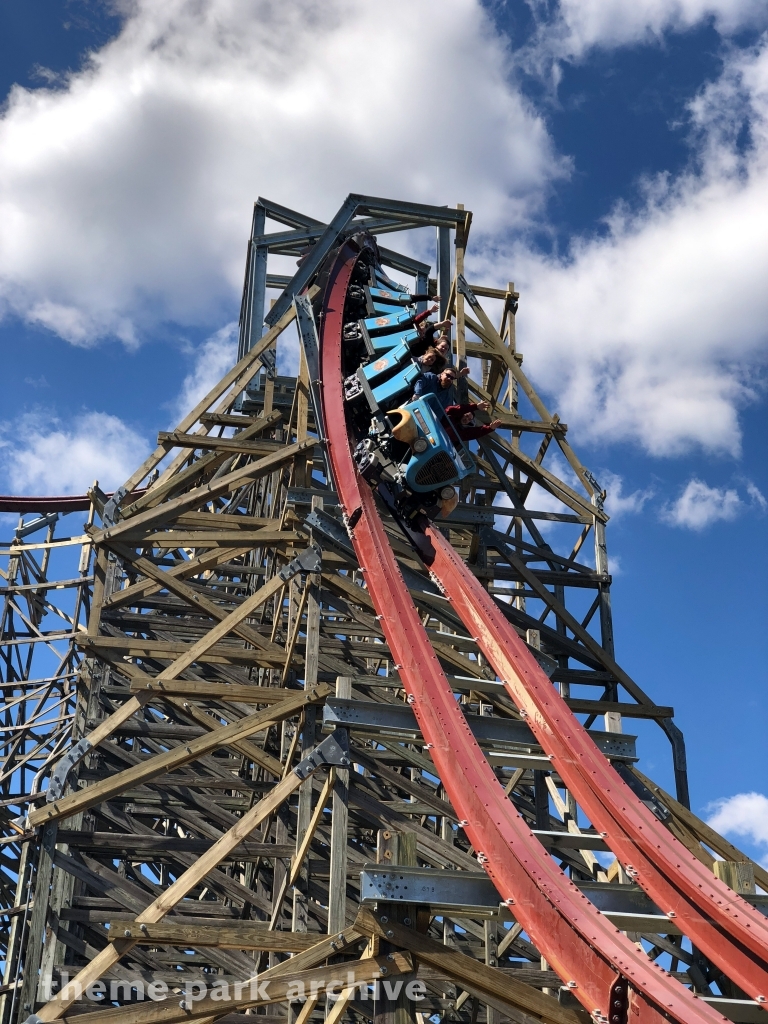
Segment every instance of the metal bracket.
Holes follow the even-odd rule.
[[[323,709],[323,729],[344,727],[355,733],[381,735],[407,742],[419,741],[421,734],[420,726],[412,709],[402,704],[384,704],[377,702],[329,697]],[[497,754],[511,758],[509,763],[527,763],[532,757],[534,765],[551,770],[554,766],[545,758],[535,737],[525,721],[465,713],[465,720],[476,740],[483,749],[491,751],[495,759]],[[636,737],[628,734],[609,733],[598,730],[588,730],[588,734],[606,758],[636,761]]]
[[[306,360],[309,380],[309,395],[313,410],[318,435],[324,442],[325,434],[322,404],[320,390],[321,385],[319,339],[311,302],[307,295],[294,295],[293,300],[299,337]],[[321,451],[325,466],[326,481],[331,482],[330,466],[324,444]]]
[[[276,376],[276,370],[277,360],[276,351],[270,348],[265,350],[259,357],[261,363],[265,371],[268,380],[274,380]]]
[[[15,532],[15,537],[18,540],[39,530],[47,526],[55,524],[59,518],[59,512],[53,512],[41,516],[19,527]]]
[[[304,780],[320,767],[329,766],[346,767],[350,766],[349,745],[346,729],[337,729],[327,737],[305,758],[292,770],[300,779]]]
[[[479,307],[479,303],[463,275],[459,274],[457,277],[457,288],[470,304],[474,308],[472,309]]]
[[[93,747],[89,739],[84,737],[71,747],[67,754],[62,757],[56,765],[52,774],[46,796],[46,802],[50,803],[62,797],[68,774],[71,770]]]
[[[293,577],[302,572],[313,573],[320,571],[322,563],[322,556],[320,548],[314,544],[310,544],[306,549],[299,554],[280,570],[279,577],[285,581],[289,580]]]
[[[346,530],[338,521],[324,512],[314,508],[305,519],[304,523],[322,536],[325,545],[344,557],[356,562],[356,555]]]
[[[126,488],[121,486],[114,492],[112,496],[105,505],[102,515],[102,520],[105,527],[110,527],[116,525],[119,515],[119,504],[127,493]]]
[[[558,662],[547,654],[524,641],[530,653],[535,659],[547,676],[551,679],[558,666]]]
[[[585,468],[584,473],[585,478],[594,489],[594,503],[599,510],[603,512],[604,504],[604,495],[605,493],[597,480],[590,470]]]
[[[381,422],[383,419],[380,408],[361,366],[356,372],[360,389],[364,396],[367,402],[374,420]],[[345,392],[346,390],[346,380],[345,382]]]
[[[648,809],[662,822],[666,822],[672,817],[671,813],[655,796],[634,774],[625,764],[614,761],[613,766],[621,778]]]

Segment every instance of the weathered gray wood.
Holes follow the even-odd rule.
[[[329,935],[342,931],[346,925],[347,844],[348,832],[349,769],[339,769],[336,774],[336,779],[333,792],[331,833],[330,842],[330,870],[328,920],[327,930]],[[352,692],[352,679],[347,677],[338,677],[336,684],[336,697],[351,698]]]

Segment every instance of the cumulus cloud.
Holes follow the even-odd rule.
[[[697,530],[701,530],[718,521],[733,521],[751,505],[765,511],[768,503],[756,485],[750,481],[746,482],[746,488],[750,501],[744,501],[736,489],[711,487],[699,479],[694,478],[687,483],[679,497],[661,510],[661,518],[672,525]]]
[[[7,493],[42,495],[84,493],[96,478],[102,489],[108,491],[122,484],[146,455],[149,447],[147,441],[117,417],[101,412],[85,412],[68,424],[42,414],[28,414],[15,424],[12,432],[7,428],[0,442],[0,467],[7,482],[2,488]]]
[[[674,503],[662,511],[662,518],[672,525],[700,530],[717,521],[729,521],[734,519],[741,513],[743,504],[736,490],[714,488],[697,479],[692,479],[687,484],[682,493]]]
[[[706,822],[719,833],[744,837],[756,845],[768,847],[768,796],[755,792],[749,792],[716,801],[707,808],[712,813]]]
[[[756,485],[751,481],[746,481],[746,490],[753,504],[763,512],[768,511],[768,501]]]
[[[348,0],[275,4],[267,0],[133,0],[123,30],[60,88],[12,89],[0,123],[0,302],[27,320],[44,326],[76,345],[88,345],[107,334],[132,346],[159,321],[219,325],[233,310],[240,287],[250,206],[259,193],[322,218],[331,216],[350,190],[434,203],[464,202],[484,224],[500,228],[525,223],[538,209],[553,179],[568,169],[554,153],[544,122],[509,82],[510,56],[479,0],[441,0],[440,5],[393,0],[384,19],[377,7]]]
[[[577,60],[593,47],[605,48],[661,41],[666,31],[682,32],[711,20],[722,35],[729,35],[745,28],[762,27],[768,20],[768,13],[762,0],[560,0],[552,18],[549,8],[541,19],[531,55],[539,58],[554,57]]]
[[[621,476],[609,471],[602,471],[600,482],[606,491],[605,510],[614,520],[621,515],[641,513],[646,504],[654,495],[654,489],[650,487],[636,490],[628,494],[624,494],[624,482]]]
[[[184,379],[179,395],[173,405],[173,427],[197,405],[197,404],[234,365],[237,359],[237,323],[230,323],[213,334],[200,345],[195,354],[193,369]]]
[[[678,455],[693,447],[736,457],[740,451],[739,409],[762,393],[768,330],[768,59],[768,37],[759,48],[732,56],[721,79],[704,90],[690,109],[698,164],[675,181],[664,177],[649,183],[642,208],[634,213],[617,208],[601,236],[577,239],[566,257],[546,259],[520,247],[516,254],[522,296],[518,321],[519,344],[530,358],[534,380],[558,398],[558,411],[579,434],[597,442],[636,441],[656,457]],[[751,139],[748,147],[739,148],[739,133]]]
[[[394,0],[383,22],[377,8],[347,0],[276,5],[266,0],[134,0],[119,35],[92,57],[87,67],[51,88],[12,90],[0,121],[0,306],[83,347],[111,334],[133,347],[162,322],[217,326],[232,319],[241,285],[249,207],[258,193],[320,217],[330,217],[348,191],[359,191],[433,203],[462,201],[475,212],[470,265],[485,277],[515,278],[523,291],[518,332],[537,384],[551,395],[575,435],[593,441],[637,441],[653,455],[677,455],[696,445],[714,453],[739,454],[739,410],[760,393],[768,312],[768,43],[747,52],[733,50],[720,79],[703,90],[690,107],[691,141],[698,162],[681,178],[650,181],[641,211],[616,210],[603,235],[577,239],[564,258],[547,258],[528,243],[527,228],[544,226],[545,200],[570,164],[555,151],[544,121],[513,83],[521,59],[493,27],[482,0],[452,0],[416,5]],[[556,14],[582,46],[615,44],[715,17],[722,31],[748,24],[763,5],[750,1],[585,0],[583,5],[567,0]],[[372,124],[372,105],[389,114]]]

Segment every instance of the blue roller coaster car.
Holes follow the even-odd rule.
[[[344,391],[360,440],[354,452],[358,467],[367,480],[387,486],[396,498],[397,507],[408,515],[421,508],[431,516],[448,515],[458,500],[456,485],[475,471],[475,464],[467,448],[448,422],[436,397],[429,394],[407,402],[422,371],[414,355],[423,349],[425,344],[414,324],[415,311],[412,298],[406,290],[381,277],[376,270],[376,283],[382,287],[364,286],[358,303],[379,314],[346,323],[344,337],[352,352],[366,352],[356,370],[344,380]]]
[[[405,467],[405,481],[409,489],[415,493],[426,493],[461,481],[474,471],[475,465],[471,455],[454,431],[449,438],[448,430],[441,421],[443,414],[434,396],[426,395],[390,412],[387,416],[392,424],[395,438],[410,445],[411,454]]]

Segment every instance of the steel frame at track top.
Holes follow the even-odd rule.
[[[433,650],[395,560],[369,487],[358,474],[351,454],[344,413],[342,377],[342,328],[346,291],[360,250],[350,241],[339,251],[326,284],[321,322],[321,392],[329,460],[342,507],[355,524],[351,538],[382,627],[438,773],[486,872],[517,918],[569,989],[599,1024],[658,1024],[671,1018],[682,1024],[721,1024],[726,1019],[656,965],[598,911],[563,874],[508,799],[473,736]]]

